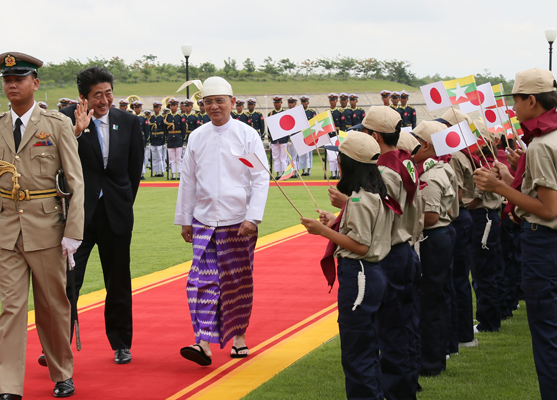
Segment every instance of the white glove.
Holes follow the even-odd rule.
[[[63,254],[68,256],[68,261],[72,269],[75,267],[75,262],[73,256],[73,255],[77,250],[81,244],[83,242],[82,241],[74,239],[63,237],[61,244],[62,248]]]

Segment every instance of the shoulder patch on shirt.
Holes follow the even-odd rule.
[[[358,197],[356,198],[351,198],[352,200],[352,202],[360,202],[360,198]]]

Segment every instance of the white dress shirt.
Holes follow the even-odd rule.
[[[104,168],[106,169],[108,161],[109,149],[109,134],[110,136],[109,127],[109,117],[108,113],[98,119],[102,122],[101,123],[99,130],[102,137],[102,146],[103,160]],[[97,119],[93,115],[92,119],[93,121]]]
[[[27,125],[34,109],[37,104],[35,101],[34,104],[23,116],[18,116],[13,109],[9,110],[11,111],[12,125],[12,131],[15,131],[15,127],[16,121],[19,117],[22,122],[22,124],[20,128],[21,134],[22,139]]]
[[[246,124],[232,118],[223,126],[215,126],[211,123],[204,124],[190,134],[183,161],[174,224],[183,226],[192,225],[193,218],[208,226],[227,226],[237,224],[246,220],[258,224],[262,221],[269,188],[269,174],[265,171],[258,172],[244,165],[232,152],[239,155],[256,154],[266,167],[267,161],[262,142],[257,132]]]

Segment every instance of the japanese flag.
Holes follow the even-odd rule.
[[[460,103],[460,108],[463,113],[467,114],[472,112],[481,110],[480,103],[485,111],[488,107],[496,106],[496,101],[491,84],[490,83],[486,83],[476,87],[477,89],[479,98],[471,101],[470,102]]]
[[[293,108],[273,115],[267,118],[267,123],[272,139],[276,140],[309,128],[310,126],[302,105]]]
[[[488,109],[484,110],[484,118],[487,128],[495,127],[499,125],[504,125],[509,119],[507,114],[504,109],[498,108]]]
[[[435,149],[436,154],[438,157],[443,155],[450,154],[476,143],[476,139],[469,126],[466,120],[449,128],[431,135],[432,143]]]
[[[300,156],[306,154],[311,151],[315,149],[315,145],[310,146],[304,141],[304,137],[303,133],[298,133],[290,137],[290,138],[295,149],[299,157]],[[325,145],[331,145],[332,143],[327,133],[326,135],[320,136],[317,141],[317,147],[321,147]]]
[[[260,161],[258,156],[254,153],[252,153],[245,155],[239,155],[237,154],[231,149],[232,154],[241,162],[249,168],[253,169],[256,171],[267,171],[262,161]]]
[[[437,109],[451,106],[450,100],[444,85],[442,81],[437,82],[422,86],[420,88],[427,106],[430,111],[437,110]]]

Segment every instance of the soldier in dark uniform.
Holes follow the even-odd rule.
[[[297,178],[298,176],[298,156],[297,151],[290,139],[287,148],[288,153],[294,164],[294,174],[291,178]],[[294,96],[289,96],[287,100],[288,108],[289,109],[291,109],[297,106],[297,103],[298,99]],[[290,162],[287,155],[287,163],[291,163]]]
[[[179,101],[174,98],[170,98],[169,103],[171,112],[165,116],[164,121],[165,131],[167,142],[168,159],[172,175],[171,180],[179,179],[179,175],[181,170],[183,145],[183,139],[186,134],[187,129],[185,117],[178,113],[178,109]]]
[[[197,115],[198,120],[197,121],[197,126],[203,125],[204,124],[211,121],[208,115],[205,111],[205,107],[203,101],[203,99],[199,99],[197,103],[200,109],[199,113]]]
[[[151,110],[145,110],[143,114],[143,122],[140,117],[140,125],[143,131],[144,143],[144,156],[143,167],[142,171],[141,180],[145,180],[144,174],[146,173],[146,170],[149,163],[150,149],[150,136],[151,128],[149,124],[149,120],[152,114]]]
[[[163,177],[165,168],[164,167],[165,154],[164,149],[165,141],[164,122],[164,118],[161,112],[162,103],[155,101],[153,103],[153,108],[154,114],[149,118],[150,134],[150,138],[152,165],[152,170],[155,177]]]
[[[264,140],[265,128],[264,122],[264,118],[263,114],[255,109],[256,101],[254,98],[248,98],[247,103],[248,111],[246,112],[247,120],[247,124],[256,130],[259,134],[262,140]]]
[[[310,176],[311,172],[313,156],[313,150],[305,154],[298,157],[299,161],[298,168],[303,170],[302,176]],[[317,114],[316,110],[308,107],[310,98],[306,95],[300,96],[300,100],[305,112],[308,121],[316,116]]]
[[[416,110],[415,108],[407,104],[409,95],[404,89],[401,93],[401,101],[400,99],[401,104],[400,106],[403,111],[402,118],[403,122],[402,127],[410,127],[415,128],[417,123]]]
[[[69,106],[70,104],[70,103],[69,99],[65,98],[60,98],[59,101],[60,107],[59,105],[59,110],[63,109],[64,108]]]
[[[243,99],[238,98],[235,103],[236,109],[231,111],[231,117],[234,119],[238,120],[247,124],[247,116],[244,112],[243,110],[245,102]]]
[[[390,106],[390,101],[391,91],[387,90],[382,90],[380,93],[381,98],[384,106]]]
[[[143,142],[145,153],[147,153],[148,144],[150,135],[150,130],[149,121],[147,117],[142,114],[142,107],[143,103],[137,100],[132,103],[132,107],[135,114],[138,118],[140,123],[140,127],[142,132],[143,138]],[[144,180],[144,176],[146,169],[146,165],[148,161],[148,157],[144,157],[144,160],[142,172],[141,179]]]
[[[181,103],[179,104],[180,108],[180,114],[185,114],[186,111],[185,100],[179,102]]]
[[[288,145],[288,141],[289,137],[287,136],[276,140],[272,140],[272,137],[269,137],[272,156],[277,179],[283,174],[287,167],[288,163],[288,157],[286,151]],[[282,96],[275,96],[272,98],[273,102],[274,110],[270,111],[268,115],[269,116],[275,115],[285,110],[282,107]]]
[[[349,95],[346,93],[341,93],[339,97],[341,105],[339,109],[341,113],[341,125],[340,130],[345,131],[349,129],[354,125],[352,121],[352,112],[348,106]]]
[[[336,132],[333,132],[329,133],[329,136],[332,137],[336,136],[338,134],[338,130],[341,129],[341,112],[338,107],[337,109],[338,94],[334,93],[329,93],[328,96],[329,101],[330,105],[330,109],[329,110],[333,119],[334,125],[335,123]]]
[[[357,107],[357,104],[359,96],[355,93],[351,93],[349,97],[350,104],[350,108],[352,115],[352,126],[355,126],[361,123],[365,117],[365,110],[361,107]]]
[[[181,115],[185,118],[186,126],[186,136],[185,134],[183,145],[186,146],[190,133],[198,127],[197,122],[198,118],[196,112],[192,110],[193,105],[193,101],[187,99],[184,100],[185,112]]]
[[[125,99],[120,99],[119,102],[119,109],[123,111],[127,111],[128,109],[129,102]]]
[[[396,91],[393,91],[391,94],[391,103],[393,103],[389,106],[392,108],[400,114],[402,119],[403,112],[404,113],[403,109],[399,106],[400,96],[400,92]]]

